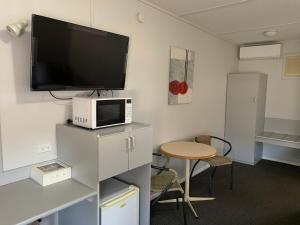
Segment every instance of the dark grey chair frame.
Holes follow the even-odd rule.
[[[218,167],[212,167],[212,172],[210,173],[209,180],[209,194],[212,194],[213,189],[214,185],[214,178],[217,168]],[[232,144],[228,141],[219,137],[213,136],[208,136],[212,139],[215,139],[224,142],[226,145],[227,143],[228,148],[224,155],[223,155],[224,157],[228,155],[231,152],[232,148]],[[230,182],[230,189],[233,190],[233,163],[231,163],[230,166],[230,177],[231,175]],[[193,166],[190,174],[190,178],[192,178],[192,176],[196,167],[200,161],[201,160],[197,160],[195,164]],[[195,137],[195,140],[197,143],[196,139]]]
[[[176,196],[177,209],[179,209],[179,198],[183,199],[182,200],[182,211],[183,215],[184,225],[187,225],[186,213],[184,197],[184,194],[179,191],[172,191]],[[162,200],[166,200],[167,199],[163,197],[166,196],[166,195],[169,189],[172,187],[173,183],[168,184],[165,188],[155,199],[151,200],[151,207],[155,205],[158,201]],[[164,171],[169,171],[170,169],[164,166],[160,167],[159,166],[151,165],[151,168],[157,170],[159,175],[161,173]],[[153,153],[154,156],[162,157],[162,154],[158,153]]]

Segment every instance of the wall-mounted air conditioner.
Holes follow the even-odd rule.
[[[282,55],[282,45],[281,43],[278,43],[274,44],[268,44],[258,45],[244,46],[240,46],[239,53],[239,58],[240,60],[259,59],[276,58],[280,58]]]

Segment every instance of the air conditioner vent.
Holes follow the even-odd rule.
[[[282,54],[282,44],[278,43],[274,44],[257,45],[249,46],[241,46],[240,48],[239,55],[239,59],[242,60],[259,59],[276,58],[280,58]]]

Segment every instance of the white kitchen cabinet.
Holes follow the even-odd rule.
[[[104,180],[108,178],[119,174],[125,171],[133,169],[146,164],[152,161],[152,129],[149,127],[140,127],[137,129],[125,130],[123,132],[105,135],[98,135],[98,141],[99,163],[99,180]]]
[[[129,153],[129,169],[133,169],[138,167],[144,165],[144,164],[152,161],[152,151],[145,151],[145,149],[152,149],[153,142],[152,137],[152,131],[153,130],[148,127],[146,128],[133,130],[130,134],[131,144],[132,144]]]
[[[127,146],[128,134],[129,133],[124,132],[102,137],[101,136],[98,140],[99,167],[99,180],[104,180],[110,177],[115,176],[129,169],[128,162],[128,157],[129,150]]]

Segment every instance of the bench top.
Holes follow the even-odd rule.
[[[256,141],[269,144],[278,145],[280,146],[293,148],[300,149],[300,135],[293,135],[266,131],[261,134],[256,136]]]
[[[96,195],[98,192],[72,179],[70,179],[44,187],[30,179],[26,179],[17,182],[5,185],[0,187],[0,225],[21,225],[30,223],[40,218],[47,216],[81,201]]]

